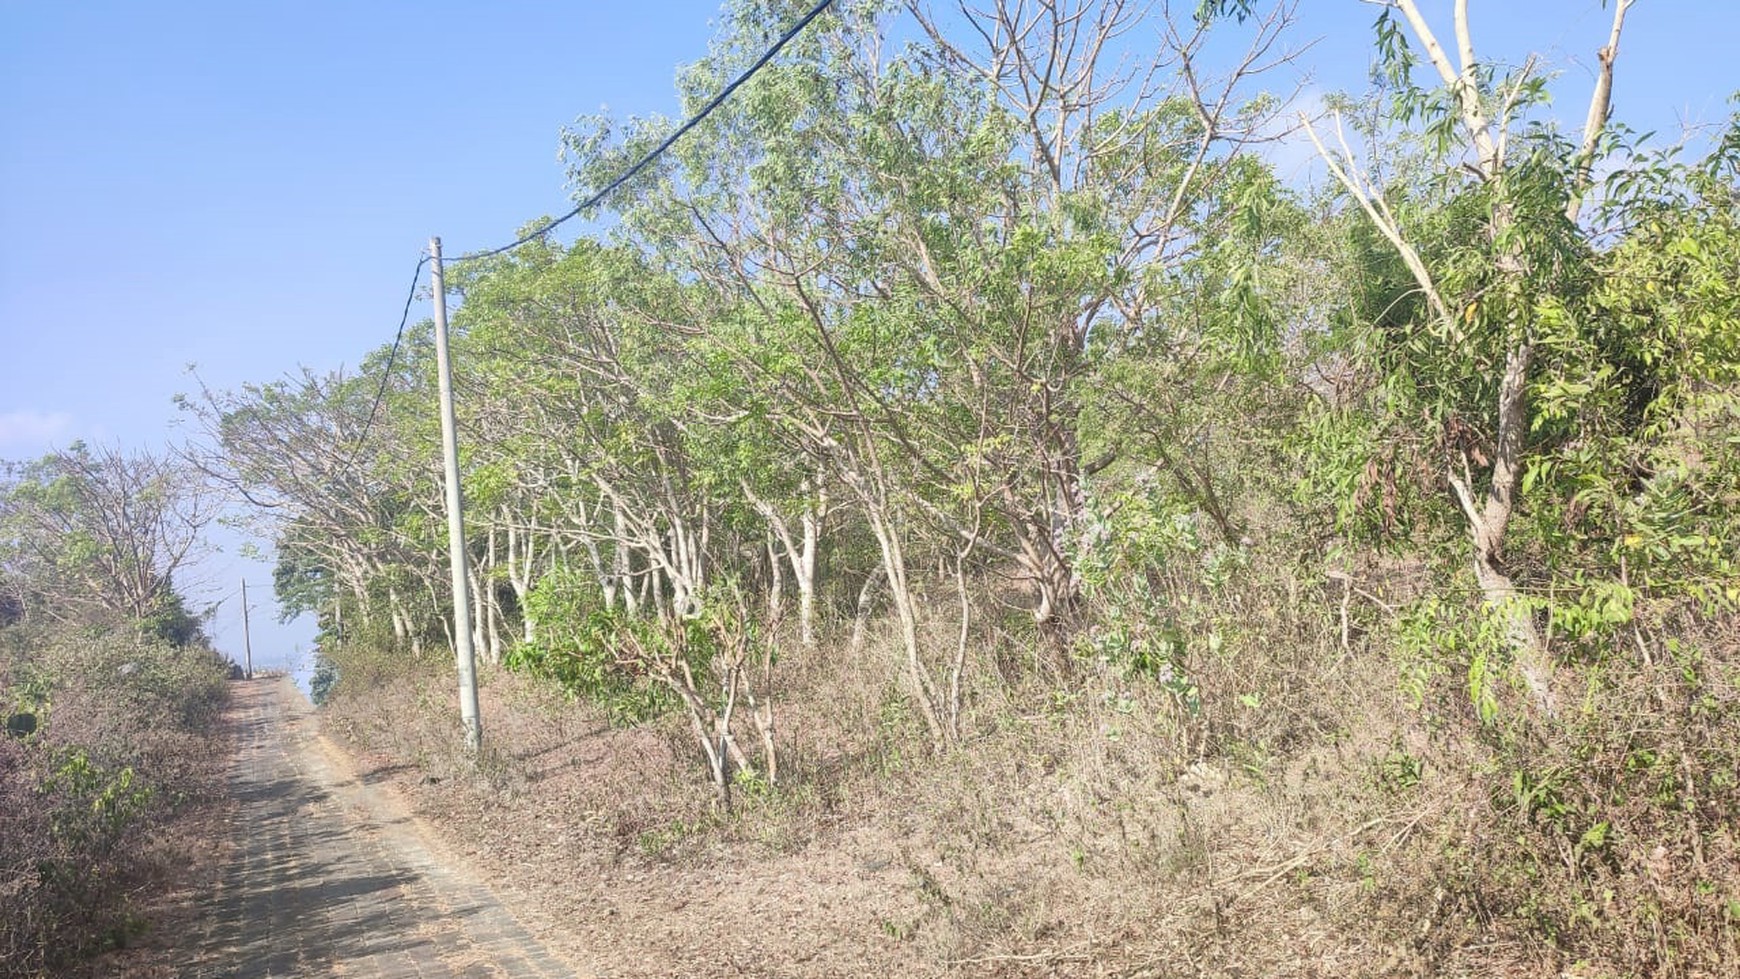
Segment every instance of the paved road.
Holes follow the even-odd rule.
[[[327,976],[397,979],[404,977],[569,977],[575,974],[539,945],[481,883],[432,852],[411,819],[392,798],[357,781],[323,750],[308,703],[287,679],[262,679],[234,684],[238,755],[232,779],[239,806],[232,829],[236,848],[212,908],[201,960],[191,974],[202,979]]]

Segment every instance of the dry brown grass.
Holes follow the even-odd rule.
[[[485,671],[484,716],[491,747],[474,767],[458,752],[449,678],[400,680],[330,707],[326,720],[490,874],[524,896],[543,936],[614,975],[1313,976],[1715,976],[1733,973],[1740,878],[1736,878],[1734,765],[1740,758],[1733,633],[1678,623],[1699,665],[1663,658],[1648,668],[1586,662],[1572,670],[1590,691],[1578,710],[1543,728],[1518,708],[1482,725],[1455,673],[1440,673],[1418,701],[1403,691],[1381,610],[1367,603],[1344,633],[1332,589],[1278,578],[1218,598],[1222,642],[1187,654],[1200,706],[1107,664],[1088,664],[1066,685],[1039,675],[1017,629],[980,624],[963,742],[935,752],[897,685],[899,648],[883,622],[855,656],[838,640],[808,650],[787,642],[775,677],[784,781],[777,787],[740,786],[733,812],[716,808],[689,731],[676,715],[625,730],[529,678]],[[954,640],[955,621],[927,621],[925,636],[940,660]],[[1516,785],[1552,784],[1550,802],[1538,792],[1519,805]]]

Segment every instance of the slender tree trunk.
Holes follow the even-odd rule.
[[[396,589],[388,588],[388,601],[392,627],[395,639],[402,642],[409,637],[410,628],[401,611],[401,603]]]
[[[962,684],[965,669],[972,617],[971,601],[966,578],[966,562],[971,549],[970,545],[956,556],[954,575],[959,606],[959,627],[956,646],[948,677],[949,682],[947,712],[948,724],[954,737],[959,738],[961,734],[961,714],[963,701]]]
[[[798,595],[800,641],[807,646],[814,644],[814,615],[816,600],[816,575],[822,520],[827,508],[826,491],[812,492],[812,481],[806,479],[803,484],[805,500],[801,516],[799,534],[794,538],[787,520],[776,508],[759,497],[746,481],[739,481],[745,496],[767,523],[770,533],[777,541],[792,572]],[[775,567],[775,584],[783,584],[782,569]]]
[[[885,575],[879,566],[868,574],[859,592],[855,607],[853,628],[848,648],[850,652],[856,653],[863,647],[878,585]]]
[[[532,587],[536,554],[535,528],[529,526],[521,530],[517,525],[510,510],[504,506],[500,514],[506,528],[506,539],[508,580],[513,591],[521,620],[523,643],[535,642],[535,625],[527,610],[529,594]]]
[[[918,618],[916,603],[908,582],[906,561],[901,538],[878,508],[871,507],[869,517],[883,557],[883,565],[900,628],[906,663],[910,694],[919,708],[935,747],[942,747],[948,736],[937,706],[937,696],[923,661],[917,628]]]
[[[816,598],[816,577],[821,521],[816,508],[807,506],[802,519],[802,550],[797,560],[796,573],[799,607],[800,640],[805,646],[814,645],[815,639],[814,625]]]
[[[1527,420],[1526,389],[1533,353],[1531,345],[1522,342],[1509,351],[1496,405],[1499,425],[1495,457],[1491,466],[1489,489],[1482,501],[1476,501],[1464,457],[1462,473],[1451,472],[1448,477],[1468,524],[1472,542],[1472,567],[1485,602],[1502,617],[1517,666],[1536,703],[1550,714],[1556,707],[1552,683],[1554,668],[1547,646],[1534,620],[1533,611],[1504,569],[1503,548],[1519,490]]]
[[[784,574],[776,536],[770,530],[764,543],[764,550],[768,563],[767,615],[770,621],[776,621],[781,617],[784,600]]]

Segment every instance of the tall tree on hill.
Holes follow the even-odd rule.
[[[375,408],[379,378],[310,372],[228,393],[203,389],[199,398],[181,398],[181,407],[196,418],[204,440],[189,451],[189,458],[232,502],[246,505],[260,535],[295,554],[298,565],[321,568],[340,596],[351,603],[355,627],[388,622],[396,638],[416,643],[430,611],[417,600],[426,591],[437,608],[445,599],[431,533],[419,533],[420,515],[439,503],[431,465],[421,464],[433,451],[426,432],[418,438],[418,414],[397,411],[394,404],[418,389],[428,358],[417,359],[414,341],[395,361],[395,375],[388,378],[386,403]],[[366,428],[373,437],[361,442]]]
[[[1581,137],[1571,140],[1530,115],[1547,97],[1548,85],[1533,59],[1508,69],[1476,57],[1468,0],[1457,0],[1452,9],[1453,46],[1446,44],[1415,0],[1388,0],[1377,21],[1377,44],[1395,121],[1422,141],[1428,166],[1422,179],[1381,183],[1357,163],[1337,116],[1326,134],[1310,130],[1332,174],[1400,266],[1401,285],[1374,299],[1370,353],[1375,361],[1374,417],[1383,420],[1362,480],[1362,496],[1386,499],[1386,522],[1395,522],[1396,485],[1411,472],[1430,472],[1448,500],[1468,544],[1468,568],[1538,709],[1553,711],[1556,666],[1542,623],[1562,626],[1586,614],[1587,589],[1565,570],[1564,545],[1536,516],[1559,509],[1559,496],[1591,491],[1565,475],[1588,465],[1564,463],[1591,450],[1590,432],[1608,429],[1610,403],[1591,397],[1590,371],[1616,379],[1638,374],[1624,365],[1646,335],[1619,330],[1596,298],[1607,267],[1600,233],[1579,223],[1599,159],[1626,149],[1608,129],[1614,66],[1630,0],[1615,0]],[[1682,180],[1683,170],[1652,164],[1643,153],[1618,153],[1618,178],[1663,186]],[[1612,182],[1602,209],[1615,214],[1638,203]],[[1644,404],[1657,395],[1638,387]],[[1423,67],[1433,83],[1415,80]]]
[[[55,620],[100,623],[120,621],[136,624],[150,633],[183,644],[199,639],[198,625],[175,590],[175,576],[203,554],[203,530],[216,515],[216,503],[194,470],[168,457],[77,443],[25,464],[7,464],[0,488],[0,564],[26,609]]]
[[[661,174],[627,213],[626,232],[719,292],[728,314],[698,326],[739,374],[740,409],[768,420],[788,448],[848,493],[874,530],[907,642],[914,694],[955,684],[925,679],[905,582],[915,540],[951,559],[1001,562],[1030,587],[1033,620],[1053,639],[1053,661],[1063,667],[1077,590],[1070,556],[1089,474],[1117,460],[1122,442],[1094,431],[1098,456],[1084,459],[1081,402],[1107,358],[1126,351],[1116,338],[1152,329],[1156,291],[1204,240],[1204,204],[1227,192],[1239,149],[1258,137],[1273,106],[1252,89],[1252,78],[1280,59],[1273,47],[1291,11],[1283,4],[1249,25],[1246,54],[1216,80],[1201,68],[1210,22],[1160,13],[1161,50],[1124,72],[1125,41],[1146,8],[1114,1],[1034,6],[1011,1],[940,15],[914,5],[923,39],[891,54],[876,5],[848,5],[833,26],[801,39],[802,57],[761,72],[712,126],[678,151],[684,165]],[[608,122],[569,135],[576,184],[590,186],[658,132],[643,125],[617,141]],[[746,6],[684,88],[709,91],[746,46],[760,8]]]

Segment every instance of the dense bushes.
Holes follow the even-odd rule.
[[[574,623],[569,636],[560,639],[549,637],[511,647],[503,660],[504,667],[552,680],[568,694],[594,702],[605,709],[614,722],[632,724],[654,716],[674,706],[674,700],[645,673],[645,666],[624,652],[627,635],[660,646],[666,641],[658,624],[628,618],[611,610],[595,609]]]
[[[0,708],[35,715],[39,726],[30,734],[0,739],[0,975],[34,975],[130,940],[144,926],[131,902],[161,876],[150,841],[170,818],[211,791],[211,736],[227,695],[223,667],[209,650],[142,641],[134,630],[54,636],[26,633],[16,628],[0,635]]]
[[[543,578],[529,596],[525,612],[534,625],[534,639],[511,646],[502,663],[510,669],[551,680],[570,695],[588,700],[602,707],[614,723],[630,724],[645,720],[676,707],[677,700],[655,674],[660,663],[679,657],[701,672],[717,650],[704,624],[697,620],[662,623],[599,604],[596,590],[578,574],[555,573]]]

